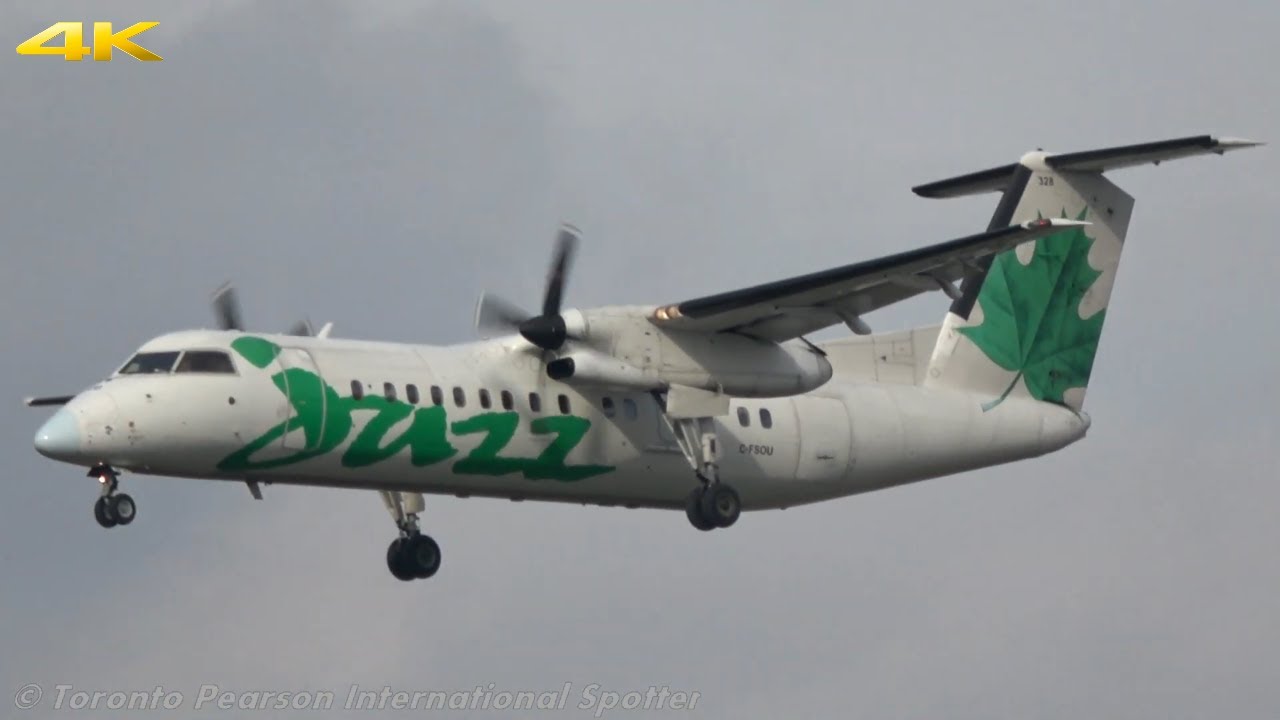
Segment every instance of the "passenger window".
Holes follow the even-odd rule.
[[[558,395],[558,406],[561,414],[568,415],[571,409],[569,398],[563,394]]]
[[[394,402],[397,398],[397,394],[395,385],[387,381],[384,385],[384,397],[390,402]]]
[[[601,406],[606,417],[614,417],[616,413],[616,408],[613,399],[610,397],[606,396],[601,399]]]
[[[501,402],[503,409],[509,411],[514,409],[514,400],[512,395],[509,391],[503,390],[501,393]]]
[[[178,358],[179,352],[156,352],[138,353],[118,372],[122,375],[139,374],[169,373]]]
[[[415,384],[406,384],[406,397],[410,404],[417,405],[420,399],[418,388]]]
[[[479,392],[479,400],[480,406],[484,409],[489,409],[491,406],[491,399],[489,391],[486,389],[481,389]]]
[[[439,406],[443,404],[443,396],[442,389],[438,386],[433,385],[430,389],[430,393],[433,405]]]
[[[234,374],[235,370],[230,357],[225,353],[218,351],[186,351],[174,371],[178,373],[201,373]]]
[[[760,424],[763,429],[770,429],[772,426],[772,419],[770,411],[762,407],[759,412]]]
[[[364,392],[363,383],[358,380],[352,380],[350,385],[351,387],[352,398],[358,401],[363,398]]]
[[[463,389],[455,386],[452,391],[453,399],[455,406],[459,408],[465,407],[466,401],[465,393]]]
[[[739,406],[737,412],[738,421],[742,427],[750,427],[750,413],[745,407]]]
[[[636,420],[638,417],[638,408],[634,400],[630,398],[623,398],[623,413],[627,420]]]
[[[541,405],[540,396],[536,393],[529,393],[529,403],[531,411],[536,413],[541,411]]]

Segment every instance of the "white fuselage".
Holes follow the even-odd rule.
[[[77,396],[50,422],[79,439],[47,455],[82,465],[101,464],[158,475],[646,507],[681,508],[696,480],[652,393],[576,387],[547,378],[543,353],[517,337],[440,347],[198,330],[164,336],[148,343],[142,351],[224,350],[235,359],[235,373],[118,374]],[[737,488],[745,509],[779,508],[848,495],[1044,454],[1081,438],[1088,426],[1088,418],[1058,405],[1013,398],[986,412],[981,398],[964,392],[867,381],[838,373],[816,391],[789,397],[733,400],[729,414],[715,420],[722,450],[720,476]],[[233,350],[237,338],[278,345],[279,353],[261,368]]]

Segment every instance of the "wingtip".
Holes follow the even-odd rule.
[[[1216,139],[1216,146],[1225,151],[1254,147],[1263,146],[1267,144],[1266,142],[1234,137],[1222,137]]]

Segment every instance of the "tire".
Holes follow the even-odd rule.
[[[388,568],[393,576],[402,581],[409,581],[414,579],[415,575],[409,570],[406,555],[403,551],[403,547],[406,540],[402,538],[398,538],[389,545],[387,552],[387,562]]]
[[[118,522],[112,513],[106,496],[101,496],[96,501],[94,507],[94,516],[99,525],[104,528],[110,528],[116,526]]]
[[[739,496],[731,486],[721,483],[717,483],[708,487],[700,500],[699,505],[703,518],[717,527],[724,528],[732,526],[737,520],[741,511],[741,502]]]
[[[439,546],[429,535],[419,535],[408,540],[404,552],[406,567],[412,571],[415,577],[422,579],[429,578],[438,572],[441,562],[441,554]]]
[[[702,512],[701,503],[705,487],[697,486],[689,495],[686,501],[686,514],[689,521],[695,528],[701,531],[709,531],[715,528],[714,524],[706,520]]]
[[[110,512],[120,526],[130,525],[136,517],[136,504],[130,496],[121,492],[120,494],[110,496],[109,503]]]

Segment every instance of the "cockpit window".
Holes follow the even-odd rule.
[[[174,371],[178,373],[204,373],[235,374],[235,368],[228,354],[220,351],[212,351],[201,350],[197,351],[186,351]]]
[[[139,374],[166,374],[170,372],[178,358],[180,352],[145,352],[136,354],[118,373],[122,375]]]

